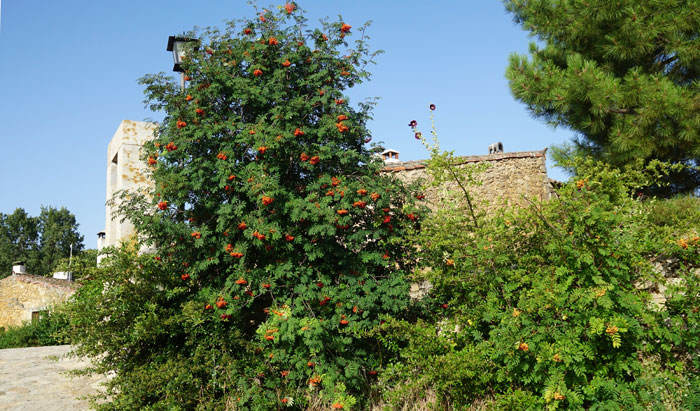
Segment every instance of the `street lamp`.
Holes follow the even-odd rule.
[[[169,36],[168,41],[167,47],[167,51],[171,51],[173,55],[174,62],[173,71],[181,73],[181,87],[184,92],[184,69],[180,66],[185,57],[187,52],[191,50],[187,45],[187,43],[197,42],[197,39],[193,39],[184,37]]]

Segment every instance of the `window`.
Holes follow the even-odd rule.
[[[40,320],[44,315],[44,311],[32,311],[31,314],[31,322],[34,323]]]

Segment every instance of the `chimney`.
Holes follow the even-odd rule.
[[[25,274],[26,272],[26,262],[22,261],[15,261],[17,262],[13,262],[12,271],[12,275],[19,274]]]
[[[103,231],[97,233],[98,238],[97,241],[97,248],[98,252],[97,259],[97,266],[101,266],[101,261],[104,259],[105,255],[100,253],[101,249],[105,247],[106,239],[106,233]]]
[[[489,155],[490,154],[502,153],[503,151],[503,146],[502,142],[498,142],[488,146]]]
[[[63,271],[61,272],[57,272],[53,273],[53,278],[62,280],[73,281],[73,279],[72,272],[68,271]]]
[[[100,250],[104,247],[104,244],[106,240],[106,233],[103,231],[97,233],[97,249]]]
[[[389,164],[394,163],[400,163],[399,156],[399,152],[395,150],[389,149],[385,149],[381,154],[382,158],[384,162]]]

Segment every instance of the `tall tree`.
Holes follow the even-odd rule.
[[[604,160],[614,165],[622,165],[639,158],[646,160],[657,159],[692,166],[671,175],[671,192],[690,191],[700,186],[700,173],[696,167],[700,159],[700,4],[697,0],[503,0],[513,17],[540,42],[531,46],[529,59],[522,55],[512,55],[506,74],[515,97],[527,105],[531,112],[555,125],[567,126],[578,133],[574,144],[578,151]]]
[[[77,254],[82,250],[84,246],[83,242],[84,238],[77,230],[78,224],[75,217],[69,210],[64,207],[57,209],[53,207],[42,207],[38,219],[39,223],[40,239],[39,243],[40,249],[40,264],[37,273],[41,273],[47,275],[52,273],[60,259],[70,256],[72,247],[72,252]]]
[[[252,19],[203,33],[198,49],[191,48],[184,65],[186,90],[161,73],[143,78],[150,106],[166,113],[154,142],[146,146],[145,159],[152,168],[156,191],[145,198],[124,197],[122,210],[136,226],[141,238],[159,250],[151,258],[114,257],[109,274],[95,280],[111,284],[98,292],[85,292],[80,317],[82,353],[94,356],[102,370],[116,370],[113,401],[129,407],[272,409],[294,405],[299,410],[313,402],[346,409],[363,397],[384,361],[373,333],[384,315],[401,314],[408,304],[408,276],[416,250],[403,240],[406,230],[417,224],[421,213],[405,186],[380,172],[383,163],[368,150],[370,105],[351,105],[346,89],[369,78],[364,66],[373,59],[366,45],[365,26],[352,27],[341,20],[311,28],[296,5],[289,2],[277,12],[262,10]]]
[[[0,213],[0,273],[5,276],[10,274],[13,261],[24,260],[27,264],[26,266],[29,272],[39,267],[39,223],[38,218],[29,216],[24,209],[18,208],[11,214],[4,214]]]
[[[42,206],[40,215],[32,218],[23,208],[18,208],[11,214],[0,214],[0,275],[5,276],[10,274],[12,262],[20,260],[25,261],[27,272],[40,275],[51,275],[61,258],[69,257],[72,243],[74,252],[79,252],[84,248],[83,237],[77,232],[78,224],[74,215],[64,207],[60,209]]]

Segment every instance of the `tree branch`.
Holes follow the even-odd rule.
[[[636,114],[636,110],[633,108],[610,108],[606,109],[606,111],[611,113],[622,114]]]
[[[466,198],[471,216],[473,220],[475,227],[477,228],[479,227],[476,216],[474,212],[469,193],[466,189],[462,184],[454,170],[453,171],[451,160],[448,160],[448,164],[447,168],[450,172],[457,183],[462,190]]]
[[[656,64],[661,68],[678,59],[678,57],[677,55],[673,55],[657,63]]]

